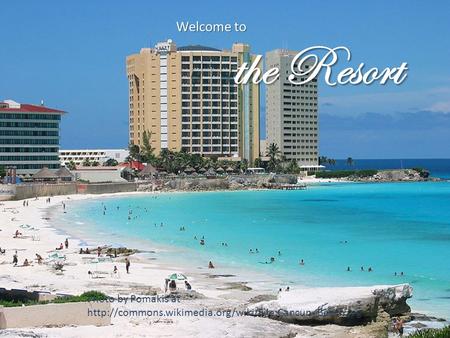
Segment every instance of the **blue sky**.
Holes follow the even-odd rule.
[[[125,71],[125,56],[154,45],[158,41],[172,38],[178,45],[193,44],[204,44],[220,48],[229,48],[234,41],[250,43],[255,54],[278,48],[298,50],[315,45],[337,46],[344,45],[351,49],[353,57],[349,65],[355,66],[362,61],[369,66],[386,67],[398,66],[404,61],[409,63],[408,79],[401,86],[385,85],[328,87],[321,78],[319,85],[319,95],[321,131],[320,153],[330,157],[343,158],[349,156],[357,158],[450,158],[450,25],[448,21],[450,1],[379,1],[375,2],[347,1],[288,1],[271,3],[232,1],[221,2],[207,1],[169,1],[157,3],[152,1],[25,1],[3,2],[1,9],[0,34],[0,99],[12,98],[20,102],[37,103],[44,98],[46,105],[66,110],[70,113],[63,119],[61,144],[63,148],[104,147],[127,147],[127,83]],[[205,23],[245,23],[248,29],[243,33],[186,33],[177,31],[176,21],[198,21]],[[343,59],[338,67],[348,66]]]

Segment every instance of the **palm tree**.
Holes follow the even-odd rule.
[[[89,158],[85,158],[82,163],[82,166],[89,167],[87,166],[91,166],[91,160],[90,162]]]
[[[74,170],[76,169],[76,165],[74,161],[72,160],[70,160],[70,162],[66,164],[67,169],[70,170]]]
[[[267,155],[270,159],[269,158],[269,163],[268,167],[270,171],[276,171],[277,168],[280,161],[281,153],[278,146],[274,143],[271,143],[267,151]]]
[[[346,161],[348,166],[353,166],[354,164],[354,159],[353,161],[352,157],[348,157]]]
[[[320,156],[319,159],[319,165],[322,165],[328,163],[328,160],[326,156]]]
[[[103,165],[104,166],[116,166],[118,165],[118,161],[112,158],[110,158],[104,162]]]
[[[134,144],[130,144],[129,147],[129,159],[132,160],[140,161],[141,159],[140,148],[139,146]],[[129,160],[128,162],[130,162]]]
[[[140,150],[140,155],[143,161],[148,163],[153,162],[155,156],[154,155],[154,149],[151,144],[151,139],[152,133],[148,131],[144,130],[143,134],[142,145],[141,149]]]

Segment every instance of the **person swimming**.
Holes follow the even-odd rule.
[[[349,266],[347,268],[348,273],[349,272],[351,271],[351,270]]]
[[[299,265],[305,265],[304,260],[305,259],[301,259],[299,263]]]
[[[369,267],[368,270],[368,272],[372,272],[373,271],[371,267]]]
[[[362,265],[360,269],[362,271],[364,271],[364,267]]]

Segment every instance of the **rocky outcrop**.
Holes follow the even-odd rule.
[[[396,316],[405,314],[410,313],[411,309],[407,303],[407,299],[412,297],[412,287],[407,284],[404,284],[393,287],[382,288],[373,290],[373,294],[378,297],[379,306],[386,312],[391,316]]]
[[[360,177],[356,175],[354,176],[349,176],[348,179],[354,181],[361,181],[365,182],[369,181],[378,182],[392,182],[413,181],[411,182],[424,181],[437,180],[439,179],[429,177],[429,172],[425,170],[411,169],[396,169],[392,170],[381,170],[372,176],[368,176]]]
[[[412,296],[412,288],[406,284],[392,286],[358,287],[314,288],[295,290],[280,293],[276,300],[261,302],[247,306],[247,315],[265,317],[290,323],[305,325],[316,325],[333,324],[349,326],[366,324],[377,320],[379,313],[386,313],[391,316],[407,313],[410,309],[405,300]]]
[[[226,190],[260,189],[269,187],[274,184],[293,184],[297,183],[297,177],[294,175],[270,174],[266,174],[262,175],[233,175],[215,178],[197,177],[179,177],[162,179],[156,180],[151,183],[143,183],[138,186],[137,191],[153,191],[157,190],[168,191],[174,190],[181,191],[203,191]]]

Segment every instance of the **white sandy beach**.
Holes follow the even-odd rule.
[[[76,294],[91,290],[101,291],[111,296],[147,295],[153,293],[164,294],[164,279],[171,273],[175,271],[187,273],[176,266],[162,266],[137,254],[130,256],[131,265],[130,274],[126,274],[123,256],[109,262],[95,263],[86,263],[87,255],[79,255],[80,241],[69,237],[69,248],[57,252],[66,256],[67,263],[62,274],[56,274],[50,265],[37,263],[35,253],[40,254],[44,259],[67,238],[50,226],[52,220],[45,219],[46,209],[51,206],[58,208],[63,213],[62,201],[70,208],[71,201],[103,197],[98,195],[72,195],[52,197],[50,203],[46,203],[46,197],[27,200],[29,205],[23,207],[23,201],[5,201],[0,206],[0,247],[7,252],[0,256],[0,287],[53,292],[53,293]],[[270,319],[245,316],[221,317],[196,317],[182,316],[160,317],[136,317],[125,316],[112,318],[112,325],[107,327],[74,327],[7,330],[3,332],[3,336],[16,336],[20,330],[50,337],[142,337],[146,336],[159,337],[206,337],[218,336],[239,337],[278,337],[297,334],[297,337],[361,337],[360,327],[353,328],[330,325],[314,327],[300,326],[278,322]],[[156,310],[172,308],[193,309],[243,309],[250,298],[267,293],[254,288],[248,291],[228,287],[227,278],[209,278],[205,275],[206,269],[197,274],[187,274],[195,291],[205,296],[199,299],[183,300],[177,304],[113,303],[113,307],[135,310],[139,309]],[[15,250],[18,255],[19,266],[13,266],[12,261]],[[25,259],[32,262],[32,266],[21,266]],[[19,238],[12,238],[16,230],[23,234]],[[218,274],[224,273],[219,267],[212,272]],[[112,273],[115,265],[120,269],[118,274]],[[89,275],[88,271],[94,271],[94,279]],[[98,255],[94,252],[90,255],[93,259]],[[109,243],[97,243],[103,245]]]

